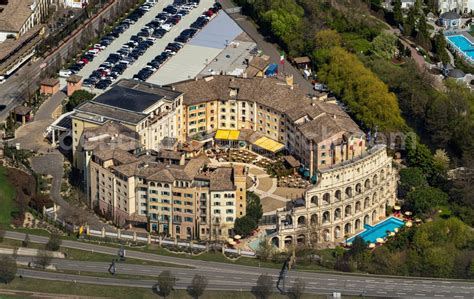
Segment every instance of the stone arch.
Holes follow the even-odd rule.
[[[291,215],[286,215],[284,222],[288,225],[294,224],[293,223],[293,217],[292,219]]]
[[[365,190],[369,190],[371,187],[370,179],[366,179],[365,183],[364,181],[364,186]]]
[[[365,209],[369,208],[370,204],[370,198],[368,197],[367,196],[364,200],[364,209]]]
[[[378,178],[377,174],[375,174],[372,180],[372,182],[373,186],[379,185],[378,184]]]
[[[192,229],[191,227],[187,227],[186,230],[186,234],[188,238],[192,238]]]
[[[351,198],[353,193],[352,188],[353,187],[348,187],[345,189],[345,193],[347,198]]]
[[[312,224],[318,224],[318,215],[316,214],[312,214],[310,218],[311,225]]]
[[[361,211],[362,207],[361,202],[359,201],[357,201],[355,205],[355,211],[357,212]]]
[[[374,192],[372,198],[372,205],[373,205],[378,202],[378,196],[377,192]]]
[[[155,187],[155,185],[156,187],[155,182],[150,182],[150,187]]]
[[[156,183],[158,184],[155,186],[159,187],[163,187],[164,186],[160,183]]]
[[[341,230],[340,226],[336,226],[334,230],[334,239],[339,239],[341,236]]]
[[[385,213],[385,209],[383,204],[382,203],[379,207],[379,215],[384,215]]]
[[[359,219],[358,218],[355,222],[355,229],[356,231],[361,229],[361,220]]]
[[[342,199],[342,192],[340,190],[336,190],[335,192],[335,196],[334,194],[336,201],[341,201]]]
[[[329,229],[324,229],[323,232],[323,238],[325,242],[329,242],[331,240],[331,236],[329,235],[331,235]]]
[[[344,227],[344,234],[350,234],[352,231],[352,224],[350,223],[346,223]]]
[[[305,245],[306,236],[304,234],[300,234],[299,236],[298,234],[296,241],[297,239],[297,245],[301,245],[299,246]]]
[[[377,210],[374,210],[372,213],[372,223],[374,223],[377,219]]]
[[[306,224],[306,220],[305,216],[299,216],[297,220],[298,227],[300,226],[304,226]]]
[[[330,213],[329,211],[325,211],[322,216],[322,219],[323,223],[326,223],[331,221]]]
[[[370,222],[370,216],[367,214],[364,218],[364,225],[366,225],[367,223],[367,226]]]
[[[289,247],[289,246],[293,245],[293,237],[291,236],[285,236],[284,241],[284,243],[285,247]]]
[[[166,183],[162,186],[165,188],[169,188],[169,184]]]
[[[347,205],[344,210],[345,213],[344,214],[345,217],[351,216],[352,214],[352,207],[351,205]]]
[[[380,177],[382,181],[383,180],[385,179],[385,171],[383,168],[380,173]]]
[[[362,185],[359,183],[357,183],[355,187],[355,190],[356,194],[361,194],[362,192]]]
[[[334,211],[334,220],[338,220],[341,219],[341,210],[340,208],[336,208]]]
[[[330,204],[330,195],[329,193],[325,193],[323,196],[323,204]]]
[[[318,200],[318,196],[315,195],[311,197],[310,202],[310,203],[315,205],[318,206],[319,204]]]
[[[279,238],[276,236],[271,239],[271,244],[277,248],[279,248]]]

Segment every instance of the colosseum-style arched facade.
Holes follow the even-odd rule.
[[[396,198],[396,172],[392,167],[392,159],[386,155],[386,146],[378,145],[369,150],[359,158],[320,172],[317,184],[306,191],[303,200],[296,201],[293,205],[277,211],[277,233],[272,238],[271,242],[282,250],[290,244],[295,245],[308,242],[314,242],[332,245],[342,242],[347,238],[363,230],[365,224],[373,225],[385,218],[387,206],[394,206]]]

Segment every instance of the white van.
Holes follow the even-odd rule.
[[[72,71],[68,70],[60,70],[59,75],[60,77],[67,78],[71,76],[72,75]]]
[[[4,76],[0,76],[0,84],[2,84],[6,82],[6,78]]]

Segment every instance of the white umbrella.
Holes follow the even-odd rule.
[[[370,243],[368,247],[371,248],[375,248],[376,246],[376,244],[372,243]]]
[[[411,211],[407,211],[406,210],[405,215],[410,216],[413,214]]]
[[[397,211],[398,211],[402,208],[401,207],[397,205],[392,208]]]
[[[234,239],[237,240],[241,239],[241,236],[240,235],[236,235],[235,234]]]
[[[408,227],[412,227],[413,225],[414,224],[410,221],[409,221],[405,224],[407,228]]]
[[[380,238],[377,238],[376,241],[378,243],[384,243],[384,239]]]

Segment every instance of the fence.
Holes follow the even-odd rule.
[[[173,245],[185,248],[192,248],[205,250],[209,250],[209,244],[202,244],[186,241],[179,241],[176,239],[168,239],[161,237],[153,236],[146,233],[146,237],[138,235],[136,232],[123,232],[119,229],[115,232],[109,232],[104,229],[100,230],[91,229],[86,225],[86,234],[93,237],[102,238],[107,238],[132,241],[137,242],[141,242],[149,244],[153,243],[161,245]],[[43,216],[61,227],[73,232],[77,232],[79,228],[64,221],[59,219],[56,212],[56,204],[52,207],[47,209],[43,208]],[[249,257],[254,257],[256,256],[255,252],[246,250],[227,248],[220,244],[213,244],[213,246],[217,247],[224,253],[238,254],[239,255]]]

